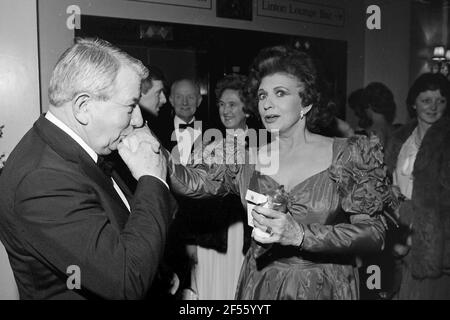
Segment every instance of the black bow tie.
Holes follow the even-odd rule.
[[[249,137],[250,136],[246,135],[245,140],[245,148],[248,149],[249,147]]]
[[[194,122],[192,122],[188,124],[184,123],[180,123],[178,127],[180,129],[178,130],[183,130],[189,127],[193,129],[194,129]]]
[[[113,162],[106,159],[102,156],[98,156],[97,165],[105,174],[107,176],[111,178],[114,165]]]

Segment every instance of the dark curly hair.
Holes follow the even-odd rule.
[[[392,124],[395,118],[396,110],[396,106],[392,92],[385,84],[378,82],[372,82],[359,92],[359,97],[359,101],[355,101],[351,105],[349,97],[349,104],[359,119],[359,126],[364,129],[369,128],[372,124],[372,120],[367,116],[366,110],[370,109],[374,112],[383,115],[386,121],[390,124]],[[358,97],[353,97],[357,99]]]
[[[406,102],[407,104],[407,109],[410,116],[413,119],[416,115],[416,111],[413,106],[414,106],[417,98],[421,93],[429,90],[431,91],[440,90],[441,95],[445,97],[449,101],[450,97],[450,93],[449,82],[445,76],[439,73],[438,74],[430,73],[425,73],[417,78],[409,90]],[[445,115],[448,115],[449,111],[449,108],[446,108]]]
[[[244,105],[243,109],[244,113],[255,116],[253,109],[249,107],[249,97],[246,91],[248,78],[246,76],[237,74],[230,74],[219,80],[217,84],[216,83],[215,94],[217,99],[220,99],[224,91],[228,89],[237,91],[240,99]]]
[[[262,79],[267,76],[277,73],[286,73],[296,77],[303,85],[303,89],[299,94],[302,100],[304,106],[313,105],[312,109],[306,114],[306,125],[308,129],[313,132],[319,132],[321,128],[325,128],[333,121],[334,113],[323,89],[321,92],[323,84],[318,76],[316,68],[312,59],[307,53],[285,46],[275,46],[267,48],[261,50],[256,57],[251,65],[249,77],[248,92],[251,99],[249,106],[253,108],[255,113],[259,115],[258,108],[257,92]]]

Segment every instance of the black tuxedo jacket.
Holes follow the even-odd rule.
[[[176,141],[171,141],[171,136],[174,131],[174,120],[173,122],[174,117],[171,111],[164,108],[160,112],[158,117],[153,116],[144,110],[142,110],[142,115],[151,130],[158,139],[163,147],[168,150],[172,150],[172,148],[176,145]]]
[[[135,299],[144,298],[151,283],[163,254],[169,224],[176,210],[176,203],[165,185],[155,177],[145,176],[140,178],[134,196],[129,193],[119,177],[113,173],[115,180],[129,199],[131,214],[127,209],[114,189],[111,179],[103,173],[88,154],[68,135],[46,119],[41,116],[12,152],[0,178],[0,238],[7,249],[18,287],[21,299],[84,299],[88,298]],[[69,266],[79,266],[81,289],[69,289],[67,285]]]

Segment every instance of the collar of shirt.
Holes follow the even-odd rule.
[[[182,131],[179,130],[179,124],[190,124],[195,122],[196,120],[194,116],[189,123],[188,123],[177,116],[175,114],[174,121],[174,129],[177,140],[178,141],[180,140],[179,136]],[[192,137],[192,143],[202,134],[201,130],[197,130],[194,126],[194,128],[190,128],[184,129],[189,131]]]
[[[94,150],[88,146],[84,140],[71,129],[64,123],[49,111],[45,114],[45,118],[51,122],[66,133],[82,147],[89,155],[94,161],[97,164],[98,156]]]
[[[174,121],[174,128],[177,129],[178,129],[179,125],[182,124],[189,124],[194,122],[195,120],[195,116],[192,118],[190,122],[187,122],[180,118],[176,115],[175,114]]]

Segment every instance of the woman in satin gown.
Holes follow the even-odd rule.
[[[358,299],[358,278],[354,255],[383,249],[386,225],[382,212],[397,207],[397,201],[387,178],[381,146],[376,137],[329,138],[314,133],[320,118],[331,114],[325,110],[327,103],[321,101],[316,72],[311,59],[307,54],[285,47],[279,46],[263,49],[254,60],[250,72],[249,91],[255,102],[255,107],[266,129],[277,134],[270,143],[257,149],[255,157],[248,157],[247,163],[239,165],[222,164],[212,165],[201,164],[193,168],[187,168],[174,164],[166,152],[172,189],[189,197],[200,198],[235,193],[240,195],[243,205],[247,207],[246,195],[248,190],[267,195],[282,185],[286,191],[287,213],[267,208],[262,205],[255,206],[250,215],[255,227],[251,247],[247,253],[241,270],[235,299]],[[266,236],[261,235],[256,229],[266,232]],[[263,159],[272,159],[269,165]]]

